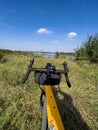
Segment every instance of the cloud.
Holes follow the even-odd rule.
[[[37,33],[42,34],[48,34],[53,32],[51,31],[46,28],[39,28],[37,31]]]
[[[67,34],[67,38],[71,39],[77,36],[77,33],[75,32],[71,32]]]
[[[60,41],[57,40],[53,41],[53,43],[60,43],[58,42]]]

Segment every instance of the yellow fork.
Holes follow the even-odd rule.
[[[61,117],[60,118],[60,113],[59,113],[55,99],[53,94],[52,89],[50,85],[48,86],[49,85],[45,85],[44,88],[46,96],[46,104],[47,112],[48,122],[48,126],[50,130],[52,129],[53,130],[64,130],[64,128]]]

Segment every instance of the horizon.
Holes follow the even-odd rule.
[[[17,50],[5,49],[0,48],[0,50],[6,51],[19,52],[25,52],[30,53],[28,52],[33,53],[33,52],[36,53],[67,53],[65,54],[70,53],[74,54],[74,52],[60,52],[56,51],[52,52],[48,51],[30,51],[26,50],[28,51],[24,50]]]
[[[86,39],[88,35],[93,35],[98,32],[98,16],[97,18],[98,10],[98,0],[48,0],[50,1],[42,0],[13,0],[1,0],[0,3],[0,48],[2,49],[6,49],[15,51],[33,51],[54,52],[74,52],[75,50],[76,49],[80,47],[82,43]]]

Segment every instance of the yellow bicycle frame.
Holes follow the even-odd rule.
[[[51,130],[64,130],[64,127],[61,119],[60,114],[58,110],[56,102],[52,91],[52,87],[51,85],[45,85],[42,89],[41,87],[42,92],[40,98],[40,102],[42,99],[42,97],[44,94],[45,91],[46,101],[46,106],[48,121],[48,128]],[[51,65],[51,63],[47,63],[47,64],[46,68],[33,68],[32,66],[34,62],[34,59],[32,59],[31,58],[30,63],[28,66],[28,70],[26,74],[22,80],[22,83],[26,83],[24,82],[28,79],[28,75],[29,76],[31,71],[40,72],[38,73],[44,72],[46,73],[47,72],[45,81],[43,78],[44,82],[46,82],[48,84],[48,83],[53,84],[50,81],[50,80],[47,82],[48,79],[50,79],[50,75],[48,75],[52,73],[50,72],[54,72],[55,75],[55,73],[58,74],[56,73],[61,74],[65,74],[65,76],[68,87],[71,87],[71,84],[68,77],[68,71],[67,64],[65,61],[63,64],[64,69],[63,71],[61,70],[56,70],[55,66]],[[36,83],[39,83],[37,84],[42,85],[45,83],[40,83],[40,75],[39,78],[37,76]],[[59,82],[53,85],[59,84],[60,80],[60,77],[59,80],[58,78]],[[52,79],[55,81],[54,79],[56,78]]]
[[[50,85],[45,85],[44,88],[45,93],[46,97],[46,107],[47,111],[48,123],[48,128],[51,130],[64,130],[64,127],[61,119],[60,114],[58,110],[56,102],[53,94],[52,89]]]

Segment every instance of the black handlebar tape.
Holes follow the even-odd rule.
[[[66,81],[67,84],[70,89],[71,85],[70,81]]]
[[[71,88],[71,84],[69,80],[68,73],[66,73],[65,76],[66,82],[69,88],[70,86]]]
[[[67,62],[64,62],[63,64],[64,70],[67,74],[69,71],[68,67],[67,66]]]
[[[64,69],[66,73],[65,74],[66,84],[67,82],[68,87],[71,87],[71,84],[69,80],[68,74],[69,70],[67,66],[67,62],[64,62],[63,65]]]
[[[28,68],[32,68],[32,66],[34,63],[34,59],[31,59],[30,62],[29,66],[28,67]]]
[[[22,82],[22,83],[26,83],[25,82],[28,78],[30,74],[31,70],[28,69],[28,70],[25,76],[23,77]]]
[[[30,63],[28,66],[28,70],[25,76],[23,77],[22,82],[22,83],[26,83],[25,82],[28,78],[30,74],[32,66],[34,63],[34,59],[32,59],[31,58]]]

